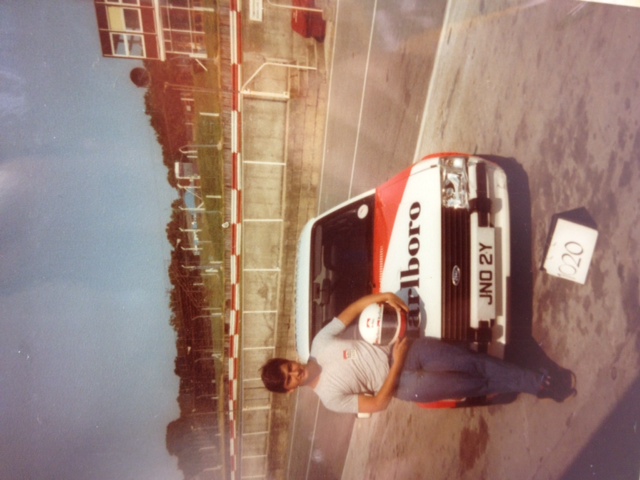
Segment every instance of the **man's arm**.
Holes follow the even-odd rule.
[[[362,394],[358,396],[358,413],[372,413],[381,411],[386,409],[390,402],[396,389],[398,380],[403,368],[408,350],[409,346],[408,338],[405,337],[394,345],[393,352],[393,358],[394,360],[387,377],[380,391],[374,396],[367,396]]]
[[[349,326],[353,321],[357,319],[362,311],[369,305],[373,303],[388,303],[395,308],[408,311],[408,306],[396,295],[387,291],[386,293],[381,293],[368,295],[357,300],[344,309],[337,317],[345,326]]]

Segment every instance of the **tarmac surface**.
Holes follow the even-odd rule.
[[[369,2],[331,2],[335,50],[328,49],[331,66],[319,207],[320,211],[379,183],[428,152],[456,150],[489,155],[504,166],[510,176],[514,292],[510,360],[532,368],[570,369],[578,376],[577,395],[560,403],[523,396],[508,404],[468,409],[428,411],[395,399],[388,410],[365,420],[330,413],[318,406],[312,392],[300,392],[294,414],[288,478],[403,479],[419,478],[636,479],[640,477],[640,382],[639,378],[640,268],[637,253],[640,240],[640,188],[640,9],[567,0],[502,0],[431,2],[381,0]],[[540,271],[552,216],[570,211],[595,225],[600,235],[584,286]]]

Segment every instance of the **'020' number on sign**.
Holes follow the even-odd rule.
[[[580,268],[582,260],[581,256],[584,252],[584,248],[577,242],[573,241],[565,242],[564,248],[565,252],[561,256],[562,261],[558,268],[559,276],[569,278],[574,277]]]

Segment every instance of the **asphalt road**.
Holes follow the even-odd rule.
[[[331,74],[323,170],[319,207],[321,211],[376,186],[412,163],[419,134],[421,121],[446,5],[444,0],[425,2],[417,0],[379,0],[356,2],[337,2],[334,53]]]
[[[503,164],[510,175],[513,214],[514,286],[513,344],[506,356],[522,365],[572,369],[578,378],[578,395],[561,403],[522,396],[510,404],[472,409],[426,411],[396,400],[385,413],[357,421],[316,408],[311,394],[300,397],[289,478],[406,479],[416,478],[637,479],[640,474],[640,440],[637,431],[640,418],[639,341],[640,310],[639,297],[640,188],[640,9],[566,0],[501,0],[433,2],[379,0],[371,2],[338,2],[326,145],[320,203],[322,210],[381,182],[425,153],[452,150],[490,155]],[[600,234],[586,284],[581,285],[548,275],[540,269],[552,215],[575,210],[595,223]]]

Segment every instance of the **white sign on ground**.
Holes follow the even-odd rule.
[[[598,233],[595,229],[563,219],[558,219],[549,244],[543,265],[543,269],[550,275],[570,280],[581,284],[585,283],[597,240]]]

